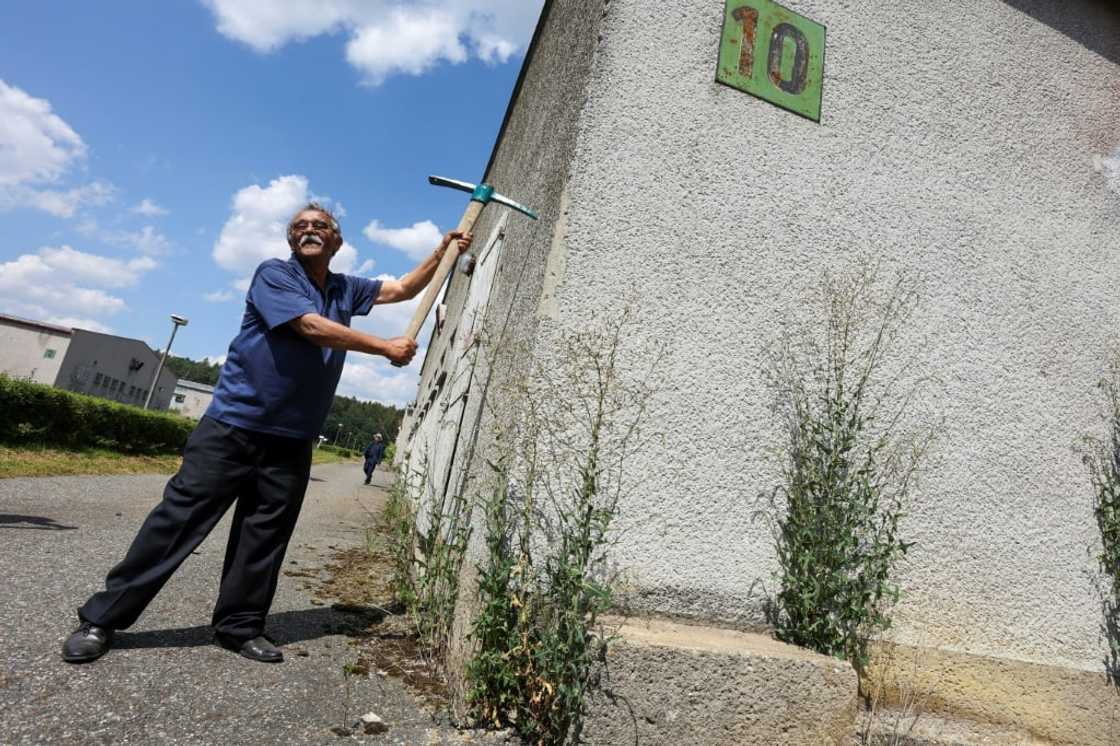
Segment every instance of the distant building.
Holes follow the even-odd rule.
[[[29,380],[53,386],[71,340],[72,329],[66,327],[0,314],[0,373],[11,377]]]
[[[175,386],[173,397],[169,408],[184,416],[199,420],[208,407],[212,399],[214,387],[206,384],[180,379]]]
[[[7,375],[136,406],[144,406],[160,356],[145,343],[139,340],[80,329],[73,329],[0,314],[0,372]],[[150,407],[154,410],[168,410],[178,378],[166,368],[161,373]]]

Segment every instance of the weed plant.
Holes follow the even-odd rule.
[[[823,310],[823,315],[791,323],[769,358],[767,373],[784,430],[781,485],[770,495],[768,513],[774,533],[778,564],[777,593],[769,602],[768,615],[779,639],[850,661],[860,672],[867,664],[868,640],[890,626],[889,607],[900,597],[893,571],[914,545],[899,533],[917,470],[930,442],[933,427],[904,432],[902,422],[912,422],[916,388],[899,392],[899,383],[912,366],[894,359],[898,338],[918,301],[914,282],[904,277],[884,289],[873,267],[862,263],[855,271],[839,276],[825,275],[817,298],[803,307]]]
[[[413,574],[413,565],[416,553],[416,510],[413,504],[407,471],[401,470],[390,489],[386,506],[382,514],[383,533],[387,538],[387,548],[392,570],[389,585],[395,602],[405,608],[411,608],[416,598],[415,580]]]
[[[458,592],[459,573],[470,535],[469,514],[462,498],[452,498],[449,505],[439,499],[428,488],[426,500],[420,501],[421,491],[427,483],[427,462],[424,458],[419,469],[411,472],[403,468],[394,483],[383,515],[392,567],[390,587],[395,599],[409,614],[422,649],[437,659],[442,656],[450,636],[450,627]],[[421,501],[427,506],[423,525],[418,520]]]
[[[417,580],[415,599],[410,610],[421,646],[438,659],[442,657],[450,638],[451,628],[458,592],[460,571],[470,537],[470,516],[465,503],[460,497],[453,497],[448,506],[438,499],[429,499],[426,527],[417,532],[417,551],[414,576]]]
[[[596,685],[597,663],[603,660],[610,637],[600,618],[611,606],[611,579],[605,559],[613,539],[610,531],[624,487],[623,464],[640,442],[639,429],[651,391],[647,376],[637,385],[624,384],[617,367],[620,342],[627,318],[563,337],[556,359],[542,364],[505,394],[518,413],[498,440],[489,481],[478,502],[485,515],[486,556],[478,566],[480,608],[470,632],[477,649],[467,666],[468,698],[476,720],[494,727],[513,726],[524,738],[541,745],[578,741],[589,693]]]
[[[1107,434],[1104,438],[1089,436],[1084,439],[1081,451],[1083,460],[1089,470],[1094,495],[1093,506],[1095,520],[1099,531],[1100,543],[1090,550],[1097,562],[1097,574],[1095,581],[1100,598],[1102,615],[1101,631],[1110,648],[1104,665],[1111,685],[1120,687],[1120,356],[1112,358],[1106,375],[1099,382],[1101,413]]]

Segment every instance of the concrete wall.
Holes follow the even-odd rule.
[[[632,288],[641,321],[630,348],[663,351],[663,382],[650,419],[667,444],[645,448],[629,465],[645,486],[623,506],[616,559],[636,583],[638,605],[654,611],[752,625],[763,620],[755,581],[770,581],[775,564],[767,527],[751,517],[759,494],[777,485],[776,465],[765,450],[780,440],[760,372],[765,347],[825,268],[844,269],[859,255],[880,259],[884,271],[914,270],[925,278],[924,300],[902,346],[938,378],[924,402],[945,427],[904,529],[918,544],[904,572],[896,640],[921,646],[1099,671],[1104,653],[1088,552],[1095,535],[1087,475],[1072,447],[1081,434],[1095,430],[1094,385],[1117,341],[1120,227],[1120,194],[1106,164],[1120,143],[1120,8],[1108,3],[1070,2],[1055,12],[1044,2],[880,3],[804,0],[791,6],[828,27],[823,116],[819,125],[713,81],[724,3],[672,0],[652,9],[638,0],[613,0],[605,18],[571,172],[567,229],[548,261],[566,268],[542,329],[576,326],[599,309],[620,307],[625,288]],[[646,360],[634,352],[628,362],[636,372]]]
[[[8,318],[0,318],[0,372],[11,377],[27,379],[42,384],[53,385],[70,342],[70,333],[61,329]]]
[[[636,377],[661,353],[660,390],[650,411],[651,439],[629,462],[628,473],[643,486],[622,503],[614,560],[630,581],[636,609],[746,627],[763,625],[761,582],[770,585],[776,567],[769,529],[754,517],[759,495],[778,485],[778,465],[770,453],[782,438],[760,370],[789,313],[814,310],[802,302],[826,270],[844,270],[862,256],[878,261],[883,272],[912,271],[924,278],[923,300],[899,347],[936,380],[924,389],[921,411],[941,432],[903,531],[918,543],[901,575],[904,593],[892,635],[897,642],[975,659],[1064,668],[1097,683],[1105,654],[1088,550],[1096,539],[1088,479],[1072,445],[1085,433],[1097,431],[1095,387],[1110,350],[1117,349],[1120,224],[1120,8],[1111,3],[978,0],[968,4],[799,0],[790,6],[829,27],[822,118],[819,125],[714,81],[723,2],[611,0],[601,18],[594,3],[555,1],[491,166],[490,181],[544,213],[539,225],[510,221],[510,236],[490,305],[506,350],[535,343],[542,358],[555,335],[630,304],[640,321],[627,341],[622,370]],[[495,424],[480,408],[486,387],[474,388],[455,456],[457,470],[472,473],[471,454],[490,448]],[[419,402],[438,400],[442,342],[435,340],[426,363]],[[1063,721],[1049,732],[1060,741],[1103,743],[1097,734],[1078,741],[1075,721],[1055,712],[1034,719]],[[458,277],[448,293],[449,336],[467,285]],[[1009,668],[980,663],[973,672],[980,682]],[[510,376],[519,364],[508,360],[487,375]],[[470,616],[469,581],[457,623]]]
[[[187,417],[199,420],[211,403],[213,396],[213,387],[203,384],[198,384],[194,382],[179,380],[175,386],[174,393],[169,405],[169,409]]]
[[[80,393],[87,394],[137,406],[144,406],[147,391],[150,387],[160,358],[146,344],[138,340],[75,329],[70,345],[55,382],[56,386]],[[162,372],[150,405],[151,410],[167,411],[178,378],[166,367]]]
[[[525,67],[484,179],[499,191],[539,211],[540,219],[534,222],[514,213],[507,214],[501,258],[488,300],[484,324],[496,350],[510,354],[477,357],[457,437],[452,443],[451,472],[447,477],[452,494],[460,492],[465,481],[486,472],[485,464],[475,454],[486,454],[493,442],[495,413],[482,406],[487,392],[517,374],[526,362],[516,351],[531,348],[538,326],[536,308],[562,270],[547,261],[552,246],[562,238],[567,212],[565,193],[588,76],[599,40],[598,28],[606,7],[598,0],[577,0],[546,3],[532,57]],[[441,331],[433,337],[424,363],[416,407],[407,414],[400,430],[401,458],[407,468],[417,468],[422,455],[408,447],[427,418],[445,415],[457,363],[450,354],[463,320],[460,314],[473,278],[457,273],[452,279],[445,299],[448,315]],[[457,676],[469,645],[465,632],[472,612],[474,563],[482,551],[480,515],[476,515],[475,539],[465,566],[451,655],[451,674]],[[479,250],[493,236],[504,210],[498,205],[487,208],[474,231]]]

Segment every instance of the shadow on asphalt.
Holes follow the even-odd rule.
[[[327,607],[285,612],[269,615],[266,622],[266,635],[278,645],[284,645],[312,640],[329,635],[356,635],[367,634],[377,625],[381,623],[387,614],[384,610],[371,607],[343,605],[339,608]],[[118,649],[147,649],[200,647],[215,644],[212,628],[206,624],[192,627],[134,632],[117,632],[113,648]]]
[[[77,526],[70,526],[59,524],[52,519],[43,517],[9,514],[0,514],[0,528],[28,529],[51,530],[75,530]],[[15,525],[17,524],[29,524],[27,525]]]

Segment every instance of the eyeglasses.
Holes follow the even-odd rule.
[[[291,230],[297,231],[304,230],[308,228],[313,228],[317,230],[333,230],[333,225],[325,221],[319,220],[310,221],[306,220],[301,220],[291,224]]]

